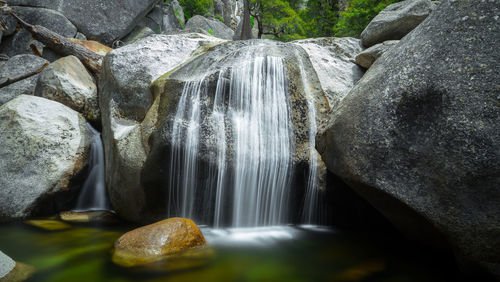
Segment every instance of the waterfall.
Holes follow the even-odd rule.
[[[201,168],[197,156],[200,149],[200,136],[205,136],[201,123],[200,108],[201,98],[214,93],[208,93],[208,77],[198,81],[186,82],[180,98],[172,125],[170,166],[169,171],[169,197],[168,202],[169,216],[180,216],[193,218],[198,187],[215,191],[213,219],[214,225],[218,228],[225,221],[230,221],[234,227],[249,226],[274,225],[286,223],[288,212],[288,197],[287,190],[291,184],[293,166],[294,138],[289,109],[290,104],[287,88],[286,72],[282,58],[270,56],[259,56],[257,52],[248,53],[242,64],[219,72],[211,111],[208,115],[215,135],[215,165],[210,168],[210,177],[201,184],[197,174]],[[231,202],[228,208],[227,199]]]
[[[110,208],[109,200],[107,196],[105,181],[104,152],[100,133],[91,126],[87,125],[93,135],[91,145],[89,165],[89,173],[84,183],[76,205],[75,211],[104,210],[109,210]]]
[[[324,196],[321,195],[317,184],[318,172],[318,154],[315,148],[316,142],[315,140],[317,132],[317,121],[316,108],[314,102],[314,98],[311,93],[304,68],[302,57],[299,61],[299,65],[304,92],[307,98],[307,102],[309,125],[308,144],[309,142],[309,168],[302,214],[302,223],[311,224],[323,223],[326,219],[324,214]]]

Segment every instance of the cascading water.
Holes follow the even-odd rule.
[[[215,190],[214,225],[221,226],[223,221],[230,221],[234,227],[249,226],[274,225],[286,222],[288,206],[288,195],[286,191],[289,186],[293,167],[294,138],[289,109],[290,100],[287,93],[286,73],[282,58],[270,56],[258,56],[257,52],[251,52],[242,65],[220,71],[212,111],[209,115],[216,135],[216,165],[209,173],[209,178],[206,182],[215,186],[206,188]],[[196,174],[200,165],[197,158],[201,133],[200,97],[208,95],[206,78],[199,81],[185,83],[172,126],[170,172],[169,216],[193,217],[195,195],[198,183]],[[223,202],[228,199],[232,200],[229,209]]]
[[[316,143],[315,139],[317,134],[316,109],[312,95],[305,74],[303,61],[300,58],[299,65],[302,82],[307,99],[307,103],[309,123],[309,134],[308,138],[309,148],[309,168],[302,215],[302,222],[307,224],[322,223],[326,220],[323,214],[324,206],[317,183],[318,173],[318,155],[315,148]]]
[[[91,146],[89,170],[89,173],[84,183],[76,205],[75,211],[105,210],[109,210],[110,208],[109,200],[107,196],[105,181],[104,152],[101,137],[99,132],[89,125],[88,126],[93,135]]]

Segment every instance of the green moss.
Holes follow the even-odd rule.
[[[214,33],[213,29],[210,29],[206,31],[213,36],[215,36]]]
[[[215,18],[223,23],[224,23],[224,18],[221,16],[223,15],[215,14],[214,18],[215,16]]]

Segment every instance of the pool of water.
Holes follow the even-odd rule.
[[[186,270],[165,271],[163,267],[147,268],[124,268],[114,265],[111,261],[111,252],[113,243],[120,235],[136,227],[123,225],[107,226],[96,226],[73,224],[51,231],[23,223],[0,224],[0,250],[16,260],[36,267],[36,272],[28,281],[240,281],[419,281],[459,281],[461,276],[453,262],[453,258],[444,254],[432,252],[417,246],[392,234],[376,234],[364,232],[350,232],[311,226],[289,226],[243,229],[219,229],[201,228],[213,252],[213,256],[201,265]]]

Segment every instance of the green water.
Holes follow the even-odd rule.
[[[420,281],[460,281],[460,273],[456,270],[451,257],[441,254],[432,253],[392,235],[359,233],[332,231],[317,231],[293,228],[289,237],[287,232],[281,232],[279,237],[270,240],[264,236],[250,240],[242,239],[241,244],[228,238],[229,244],[224,244],[225,236],[207,236],[207,241],[211,242],[215,253],[214,257],[203,266],[188,270],[168,272],[146,269],[127,269],[116,266],[110,261],[113,242],[123,233],[134,228],[129,226],[100,227],[80,225],[72,225],[69,229],[57,231],[48,231],[22,223],[0,225],[0,249],[15,260],[35,266],[37,271],[28,281],[232,281]],[[241,232],[237,237],[242,235],[247,236],[249,232]]]

